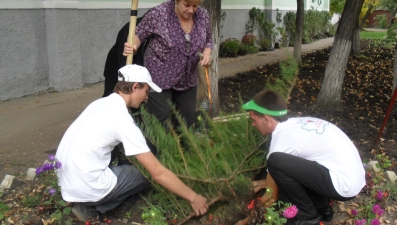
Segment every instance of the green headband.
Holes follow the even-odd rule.
[[[242,106],[243,109],[248,110],[253,110],[258,112],[264,114],[272,116],[283,116],[287,114],[288,110],[284,110],[276,111],[269,110],[258,105],[253,101],[255,100],[251,100]]]

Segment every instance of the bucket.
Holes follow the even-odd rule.
[[[205,111],[208,115],[209,117],[213,118],[213,113],[215,108],[215,104],[212,103],[211,105],[209,102],[205,101],[201,103],[200,108]]]

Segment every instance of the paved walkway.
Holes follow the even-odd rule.
[[[103,92],[103,81],[77,90],[54,93],[37,94],[11,100],[0,102],[0,180],[7,174],[25,173],[29,167],[36,167],[43,162],[49,153],[54,153],[62,136],[67,128],[84,109],[92,101],[101,97]],[[266,64],[276,62],[292,54],[292,47],[268,52],[263,52],[253,55],[228,59],[222,58],[219,61],[219,67],[220,77],[232,76],[239,72],[247,71]],[[309,44],[303,46],[302,51],[303,53],[331,46],[333,42],[333,38],[328,38]]]
[[[277,62],[284,59],[289,56],[292,56],[293,51],[293,47],[290,47],[273,50],[275,51],[261,52],[255,54],[237,57],[238,58],[219,58],[219,74],[220,78],[234,75],[240,72],[243,72],[254,69],[260,66]],[[334,38],[326,38],[312,43],[303,45],[302,48],[302,53],[306,53],[331,46],[332,46]]]

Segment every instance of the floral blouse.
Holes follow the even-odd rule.
[[[199,6],[194,16],[194,25],[189,35],[191,39],[185,37],[185,33],[181,27],[177,14],[175,12],[175,0],[170,0],[155,7],[149,11],[138,25],[136,29],[136,34],[142,42],[145,38],[152,38],[147,47],[144,57],[144,64],[151,74],[153,82],[163,89],[172,89],[180,91],[186,90],[197,85],[197,80],[198,76],[197,65],[199,61],[198,53],[202,53],[205,48],[212,48],[213,43],[209,17],[207,11],[203,8]]]

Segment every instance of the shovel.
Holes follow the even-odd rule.
[[[137,17],[138,10],[138,0],[132,0],[131,11],[129,28],[129,32],[127,40],[127,43],[133,46],[133,43],[135,34]],[[130,54],[127,56],[126,65],[131,65],[133,60],[133,54]]]

